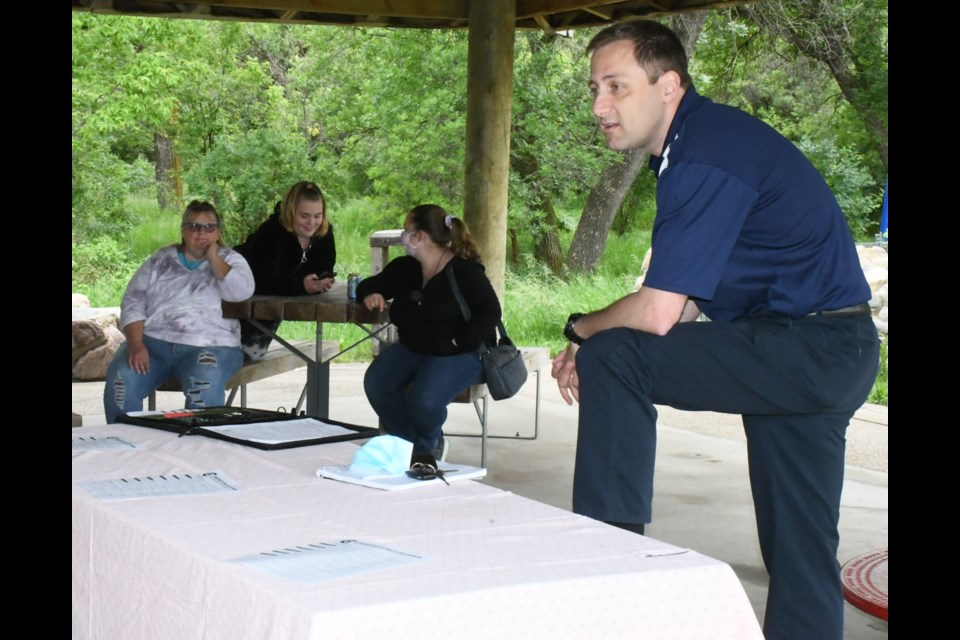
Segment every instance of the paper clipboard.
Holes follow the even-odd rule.
[[[293,420],[301,420],[306,417],[292,413],[240,407],[220,406],[201,409],[185,409],[136,415],[122,414],[115,418],[117,422],[167,431],[183,436],[203,436],[263,450],[275,450],[310,446],[369,438],[379,435],[379,428],[360,426],[324,418],[324,423],[341,427],[350,431],[351,433],[282,442],[264,442],[237,437],[211,430],[210,427],[216,427]]]

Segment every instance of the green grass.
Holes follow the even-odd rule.
[[[881,343],[880,360],[880,368],[875,382],[867,401],[874,404],[888,406],[888,392],[887,338]]]
[[[611,234],[596,275],[559,278],[533,259],[533,246],[521,247],[522,265],[508,267],[505,279],[505,301],[504,324],[515,344],[548,347],[553,355],[567,346],[560,331],[570,312],[597,310],[632,290],[649,240],[649,231],[635,231],[621,237]],[[126,261],[122,254],[124,248],[108,241],[74,249],[74,292],[86,294],[94,307],[118,307],[125,287],[135,268],[156,249],[179,240],[179,214],[163,211],[148,202],[132,199],[130,204],[141,220],[130,230]],[[352,202],[330,213],[336,234],[338,279],[344,280],[350,272],[368,275],[370,262],[369,235],[374,230],[401,227],[403,211],[385,215],[361,202]],[[353,325],[330,323],[323,327],[325,340],[337,340],[345,347],[366,337],[366,332]],[[277,333],[289,341],[314,339],[316,327],[313,322],[284,322]],[[886,344],[882,347],[881,368],[868,402],[887,405]],[[371,342],[367,340],[341,357],[342,362],[364,362],[372,359]],[[571,232],[560,237],[561,246],[569,247]],[[400,248],[390,248],[390,259],[400,254]]]
[[[181,211],[161,210],[154,199],[138,196],[130,196],[127,200],[127,205],[136,220],[127,235],[132,258],[139,263],[143,261],[159,248],[180,241],[180,231]]]

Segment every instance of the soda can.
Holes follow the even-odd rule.
[[[360,274],[356,273],[352,273],[348,275],[347,286],[347,293],[348,299],[352,300],[356,300],[357,285],[358,285],[361,279]]]

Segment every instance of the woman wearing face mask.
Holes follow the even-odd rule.
[[[301,181],[292,186],[281,201],[276,204],[274,212],[256,231],[234,249],[248,260],[256,280],[256,294],[277,295],[303,295],[327,292],[335,281],[333,271],[336,260],[336,253],[333,229],[329,221],[322,192],[313,182]],[[273,338],[245,320],[241,324],[241,342],[246,360],[260,360],[266,352]],[[280,321],[260,321],[275,333]]]
[[[493,348],[496,342],[496,325],[501,316],[500,303],[480,261],[478,249],[463,221],[450,215],[438,205],[425,204],[414,207],[407,214],[401,239],[406,255],[392,260],[382,272],[359,283],[356,297],[369,309],[385,309],[387,300],[392,300],[389,310],[390,321],[397,327],[399,342],[380,353],[367,370],[364,381],[365,392],[386,431],[413,443],[412,463],[436,464],[447,453],[441,430],[447,416],[447,405],[465,388],[483,381],[482,367],[477,352],[481,342]],[[473,315],[469,323],[465,320],[449,284],[446,270],[452,270],[461,293]]]

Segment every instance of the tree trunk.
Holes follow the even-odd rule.
[[[158,203],[161,209],[179,209],[175,155],[173,148],[172,141],[160,132],[155,132],[154,136],[155,174],[157,189]]]
[[[535,256],[542,262],[547,264],[553,274],[559,274],[563,271],[564,265],[563,255],[557,232],[558,225],[552,200],[546,198],[543,207],[544,217],[541,221],[538,217],[534,219],[534,234],[536,241]]]
[[[607,237],[617,213],[640,170],[644,165],[648,156],[645,152],[634,149],[624,153],[621,161],[604,169],[597,183],[590,192],[567,255],[567,267],[572,271],[587,273],[594,272],[603,254]],[[680,38],[689,59],[706,18],[706,12],[673,16],[670,26]]]
[[[615,217],[626,195],[648,156],[646,152],[636,149],[624,152],[622,162],[605,167],[596,185],[592,188],[572,240],[567,257],[567,267],[572,271],[583,273],[592,273],[596,268],[604,252],[606,240]]]

